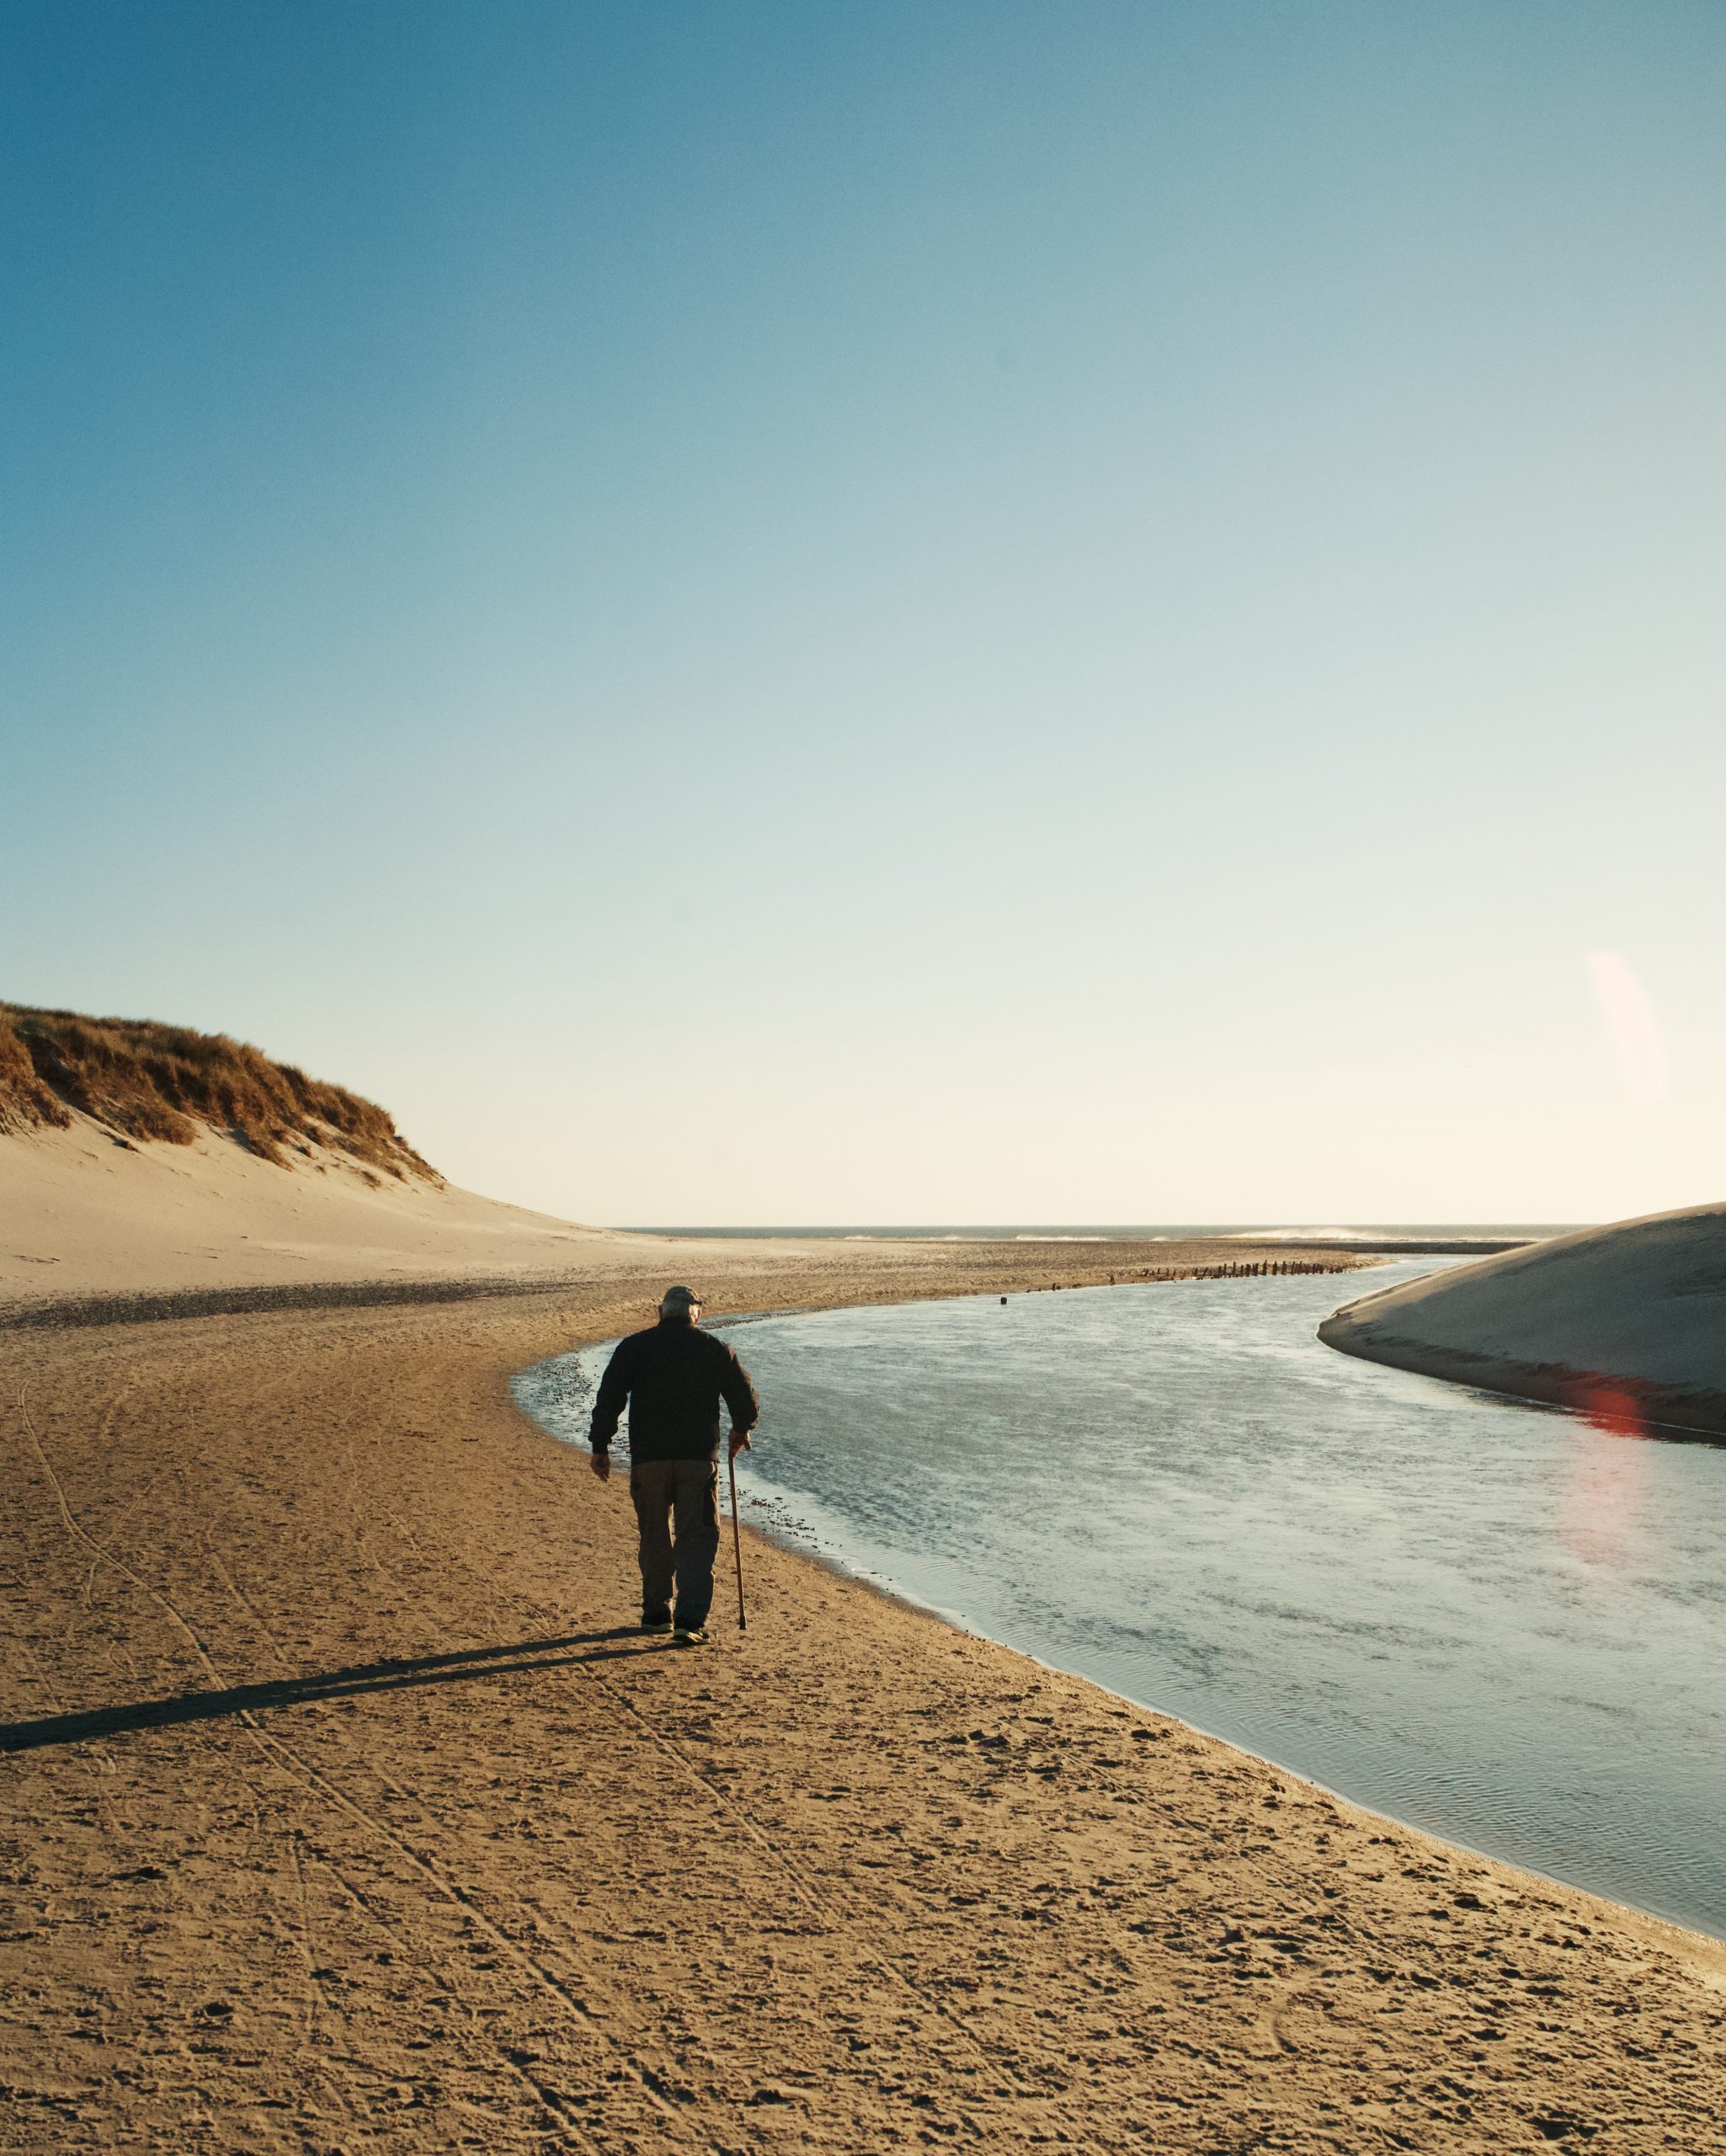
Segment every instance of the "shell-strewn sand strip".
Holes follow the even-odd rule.
[[[1726,1950],[1396,1828],[1174,1724],[951,1630],[752,1538],[752,1629],[684,1654],[621,1630],[635,1598],[626,1499],[509,1406],[507,1374],[560,1346],[641,1321],[643,1283],[617,1277],[505,1299],[14,1331],[4,1337],[5,1876],[0,2146],[19,2150],[871,2151],[955,2141],[1005,2149],[1714,2149],[1725,2088]],[[708,1290],[733,1306],[811,1303],[1036,1278],[1049,1253],[946,1252],[915,1274],[762,1265]]]

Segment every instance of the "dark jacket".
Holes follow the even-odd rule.
[[[716,1458],[720,1440],[719,1406],[722,1398],[734,1428],[747,1432],[759,1418],[759,1404],[748,1375],[723,1339],[680,1319],[662,1320],[655,1326],[625,1337],[613,1353],[598,1390],[589,1440],[595,1453],[608,1450],[627,1398],[630,1408],[630,1451],[633,1462]]]

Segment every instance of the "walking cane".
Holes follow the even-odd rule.
[[[746,1623],[735,1469],[735,1450],[728,1450],[727,1464],[729,1481],[738,1592],[738,1622],[740,1631],[746,1630]]]

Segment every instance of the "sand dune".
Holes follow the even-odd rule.
[[[1334,1348],[1377,1362],[1534,1398],[1714,1433],[1726,1432],[1726,1205],[1715,1203],[1584,1230],[1382,1291],[1346,1305],[1319,1327],[1319,1337]]]
[[[285,1169],[211,1132],[184,1145],[121,1145],[109,1129],[78,1114],[67,1129],[0,1135],[0,1314],[27,1305],[40,1315],[85,1299],[137,1305],[172,1298],[183,1315],[318,1299],[317,1289],[351,1286],[367,1301],[398,1300],[418,1283],[449,1289],[605,1280],[640,1283],[633,1321],[647,1322],[660,1289],[672,1279],[759,1281],[762,1304],[782,1301],[785,1269],[795,1267],[806,1298],[893,1300],[943,1293],[1025,1290],[1234,1269],[1284,1258],[1275,1246],[1220,1241],[1050,1246],[1015,1243],[967,1245],[962,1254],[939,1242],[659,1236],[568,1223],[429,1180],[384,1180],[332,1152]],[[1340,1273],[1372,1261],[1333,1251],[1321,1261]]]
[[[662,1239],[631,1237],[552,1218],[453,1187],[407,1142],[384,1107],[230,1037],[149,1021],[93,1017],[0,1002],[0,1302],[273,1289],[302,1283],[546,1278],[646,1259],[673,1265],[679,1254]]]
[[[290,1168],[271,1164],[214,1132],[202,1131],[192,1144],[125,1145],[104,1125],[78,1114],[69,1127],[0,1136],[0,1298],[168,1291],[189,1288],[461,1274],[546,1276],[638,1240],[555,1219],[435,1182],[387,1181],[332,1151]]]

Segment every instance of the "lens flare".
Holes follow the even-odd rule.
[[[1617,1437],[1643,1438],[1652,1434],[1638,1392],[1627,1380],[1590,1375],[1577,1384],[1569,1404],[1596,1429]]]
[[[1668,1075],[1665,1043],[1649,997],[1627,962],[1616,952],[1600,950],[1587,953],[1588,969],[1600,1016],[1631,1102],[1640,1107],[1652,1107],[1666,1096]]]
[[[1640,1441],[1652,1435],[1636,1391],[1622,1380],[1591,1376],[1578,1385],[1571,1402],[1588,1426],[1574,1455],[1571,1481],[1564,1496],[1559,1530],[1564,1545],[1580,1561],[1592,1566],[1617,1567],[1632,1561],[1639,1543],[1646,1459]]]

